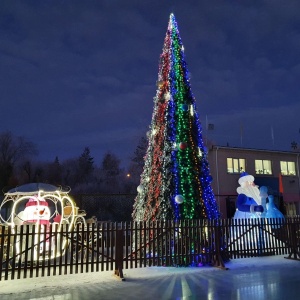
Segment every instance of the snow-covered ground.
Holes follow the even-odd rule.
[[[287,299],[291,300],[300,298],[300,261],[285,259],[283,255],[266,257],[239,259],[232,260],[225,265],[230,269],[224,270],[208,266],[194,268],[156,267],[150,267],[135,269],[124,269],[125,282],[115,278],[112,271],[35,278],[4,281],[0,282],[0,300],[13,299],[49,300],[90,299],[206,299],[212,300],[217,299],[235,299],[246,300],[253,299],[257,300],[264,299]]]

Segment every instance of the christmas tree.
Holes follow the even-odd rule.
[[[217,204],[211,186],[212,177],[210,175],[209,166],[207,158],[207,150],[203,143],[201,126],[196,109],[195,99],[192,93],[186,64],[184,56],[184,51],[176,21],[175,16],[171,13],[160,61],[156,95],[154,99],[154,107],[150,129],[148,133],[148,146],[145,158],[145,163],[133,209],[133,220],[140,221],[198,219],[218,219],[219,215]]]

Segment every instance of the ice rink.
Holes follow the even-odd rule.
[[[222,299],[259,300],[263,299],[278,300],[287,299],[291,300],[300,298],[300,261],[286,259],[282,256],[272,256],[255,258],[236,259],[226,263],[228,270],[224,270],[209,266],[199,267],[152,267],[124,270],[125,281],[121,281],[115,278],[112,271],[35,278],[3,281],[0,282],[0,300],[15,299],[21,300],[28,299],[34,300],[105,299],[196,299]]]

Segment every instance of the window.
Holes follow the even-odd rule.
[[[280,161],[281,174],[283,175],[287,175],[294,176],[296,175],[295,162]]]
[[[255,160],[255,173],[258,174],[265,174],[270,175],[272,174],[271,161],[269,160]]]
[[[240,173],[245,172],[245,159],[231,158],[227,158],[227,172],[230,173]]]

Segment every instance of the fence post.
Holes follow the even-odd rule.
[[[298,230],[296,230],[299,229],[299,223],[297,223],[298,227],[298,228],[297,227],[295,223],[295,219],[291,219],[287,221],[293,221],[291,222],[287,222],[288,226],[288,230],[289,240],[292,248],[290,253],[288,257],[284,257],[288,259],[300,260],[297,257],[299,256],[300,259],[300,254],[298,250],[297,232],[299,234]],[[293,259],[292,257],[293,255]]]
[[[120,279],[122,280],[126,280],[125,279],[123,275],[123,248],[124,240],[123,242],[124,236],[124,234],[123,229],[116,228],[115,243],[115,266],[114,275]]]
[[[214,224],[213,229],[214,227],[214,247],[213,262],[213,266],[218,267],[225,270],[228,270],[227,266],[226,268],[222,258],[221,251],[221,233],[220,224],[221,220],[213,220]]]
[[[0,224],[0,263],[1,261],[0,270],[0,282],[2,278],[2,276],[1,276],[4,265],[3,263],[6,255],[6,247],[4,250],[5,240],[5,228],[4,226]]]

